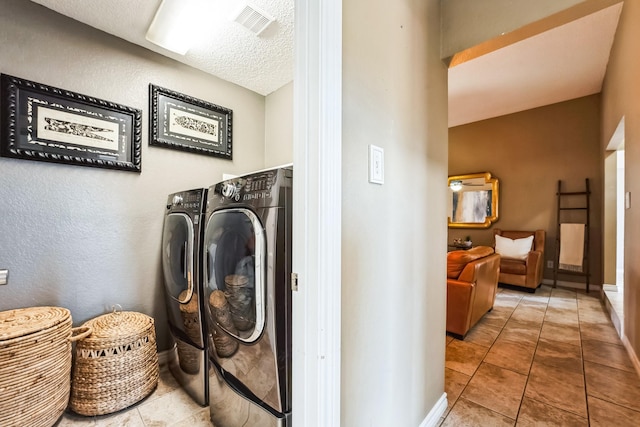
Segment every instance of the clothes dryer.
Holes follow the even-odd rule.
[[[259,426],[264,427],[289,427],[291,423],[291,230],[292,168],[278,168],[224,181],[209,188],[205,220],[203,247],[203,259],[206,300],[205,308],[209,332],[209,358],[212,374],[209,380],[210,412],[213,424],[219,427]]]
[[[169,329],[175,344],[170,356],[169,363],[170,370],[178,382],[196,402],[203,406],[208,405],[208,384],[207,329],[203,311],[204,298],[201,263],[202,223],[207,191],[206,189],[195,189],[169,195],[166,207],[162,240],[162,262],[166,305]]]

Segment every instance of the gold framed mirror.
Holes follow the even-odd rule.
[[[449,204],[448,209],[448,228],[487,228],[498,219],[499,191],[499,182],[497,178],[493,178],[490,172],[463,175],[449,176],[448,181]]]

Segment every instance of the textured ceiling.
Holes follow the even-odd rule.
[[[622,4],[622,2],[552,29],[524,39],[470,60],[462,61],[449,69],[449,127],[455,126],[551,104],[600,92]],[[294,10],[293,0],[252,0],[248,2],[272,15],[277,21],[258,36],[228,18],[241,7],[247,4],[247,0],[201,0],[203,9],[199,15],[204,19],[199,40],[184,56],[167,51],[147,41],[145,35],[161,0],[134,1],[128,0],[31,0],[39,4],[91,26],[266,96],[293,80],[293,44]]]
[[[173,53],[151,43],[144,38],[161,0],[132,1],[128,0],[31,0],[50,9],[118,37],[184,63],[225,80],[241,86],[263,95],[267,95],[293,80],[293,48],[294,0],[252,0],[248,1],[226,0],[203,0],[202,9],[198,15],[203,19],[202,24],[195,23],[201,30],[199,39],[184,56]],[[239,8],[248,3],[273,16],[276,21],[258,36],[230,19]]]
[[[590,95],[601,92],[604,77],[622,5],[620,3],[589,15],[454,66],[449,69],[449,126],[451,127]]]

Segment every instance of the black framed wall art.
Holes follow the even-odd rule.
[[[149,88],[150,106],[150,144],[160,146],[228,159],[232,160],[232,110],[209,102],[151,84]]]
[[[115,169],[137,172],[141,172],[141,110],[125,106],[62,89],[3,74],[0,78],[2,107],[1,117],[0,156]]]

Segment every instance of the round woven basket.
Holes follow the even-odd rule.
[[[57,307],[30,307],[0,312],[0,426],[26,426],[37,427],[54,425],[66,409],[69,397],[72,356],[71,348],[72,332],[72,318],[68,309]]]
[[[158,382],[158,362],[154,322],[152,318],[141,313],[131,312],[114,312],[89,320],[83,325],[92,329],[92,335],[77,341],[71,389],[70,408],[75,412],[82,415],[103,415],[123,409],[141,400],[154,390]]]

